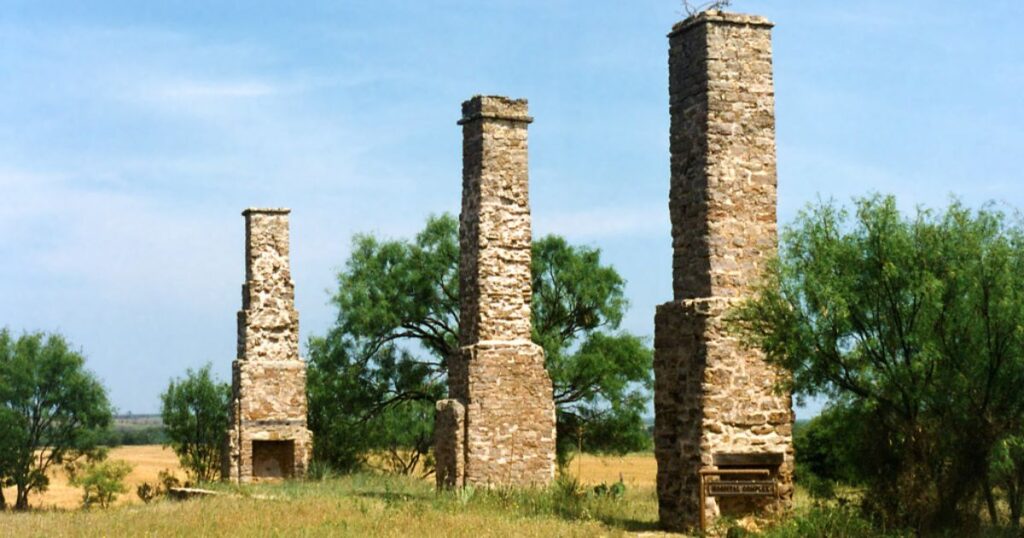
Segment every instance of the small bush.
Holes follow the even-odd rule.
[[[567,474],[562,474],[557,477],[550,490],[552,503],[555,513],[563,517],[574,519],[585,519],[589,517],[585,506],[586,492],[579,480],[575,477]]]
[[[159,494],[159,487],[145,482],[136,487],[136,495],[146,504],[148,504],[154,500]]]
[[[595,497],[604,497],[612,499],[621,499],[624,495],[626,491],[626,487],[620,475],[619,481],[611,484],[602,483],[592,489]]]
[[[307,479],[318,481],[323,481],[335,478],[338,474],[330,463],[325,461],[314,459],[309,464],[307,468],[306,475]]]
[[[168,469],[164,469],[158,473],[158,481],[164,493],[173,488],[181,487],[182,485],[181,481],[176,477],[172,471]],[[184,485],[187,487],[191,485],[188,481]]]
[[[114,502],[119,495],[126,492],[127,488],[124,483],[124,479],[130,473],[134,466],[125,461],[117,460],[106,460],[87,463],[72,474],[70,484],[83,488],[83,495],[82,504],[84,508],[90,508],[97,505],[101,508],[107,508]]]
[[[153,484],[145,482],[136,487],[136,494],[144,503],[148,504],[160,497],[166,496],[171,488],[181,487],[181,481],[168,469],[164,469],[158,473],[157,482]],[[187,483],[184,485],[188,486],[191,484]]]

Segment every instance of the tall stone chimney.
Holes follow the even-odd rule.
[[[306,425],[306,366],[299,355],[298,314],[294,306],[294,284],[291,279],[289,263],[289,209],[248,209],[243,212],[246,226],[246,280],[242,287],[242,310],[238,312],[238,352],[232,367],[232,398],[227,444],[222,472],[223,479],[238,482],[303,475],[312,450],[312,436]]]
[[[659,512],[662,525],[671,530],[687,530],[698,525],[702,509],[709,516],[783,510],[791,503],[793,458],[792,437],[793,414],[790,395],[775,391],[779,372],[765,364],[762,353],[744,347],[726,327],[722,317],[728,309],[747,296],[777,248],[776,217],[776,167],[770,22],[762,17],[707,10],[675,25],[670,34],[669,64],[671,181],[669,206],[672,224],[674,301],[658,306],[655,322],[655,434]],[[735,467],[768,469],[779,485],[779,498],[711,497],[700,507],[699,470]]]
[[[555,468],[555,414],[552,383],[544,366],[544,350],[531,341],[531,226],[528,191],[527,126],[531,122],[526,101],[494,96],[476,96],[462,104],[463,152],[463,189],[460,222],[460,353],[448,361],[449,400],[438,401],[435,437],[438,487],[460,487],[464,485],[546,485],[553,479]]]

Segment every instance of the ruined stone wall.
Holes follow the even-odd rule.
[[[723,318],[730,307],[749,293],[776,247],[776,177],[773,90],[770,35],[771,23],[760,17],[712,11],[701,13],[677,24],[669,35],[671,188],[669,205],[672,224],[674,301],[660,306],[655,317],[655,439],[658,468],[659,513],[664,526],[677,531],[699,524],[699,469],[713,467],[715,453],[782,453],[783,465],[772,469],[781,486],[781,500],[762,502],[756,507],[772,511],[787,508],[792,497],[792,409],[790,396],[774,391],[780,373],[766,365],[760,352],[745,348],[726,328]],[[709,515],[744,512],[753,508],[748,500],[710,499],[705,507]]]
[[[247,209],[243,214],[246,224],[246,280],[242,287],[242,310],[238,312],[238,356],[232,365],[232,398],[230,422],[222,474],[225,479],[246,482],[254,479],[303,474],[311,454],[312,438],[306,426],[306,366],[299,356],[298,337],[298,314],[294,307],[294,285],[290,276],[288,209]],[[254,466],[253,441],[288,441],[292,443],[265,443]]]
[[[449,397],[456,402],[439,401],[435,432],[438,487],[456,487],[468,484],[485,485],[545,485],[553,479],[555,466],[555,415],[552,383],[544,367],[544,351],[531,341],[531,229],[528,191],[527,126],[532,120],[528,115],[526,101],[479,95],[462,105],[463,151],[463,196],[460,220],[460,354],[449,360]]]

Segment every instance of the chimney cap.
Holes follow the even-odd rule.
[[[290,208],[261,208],[251,207],[243,210],[242,215],[247,216],[255,214],[284,215],[290,214]]]
[[[713,23],[722,24],[742,25],[771,28],[775,25],[764,16],[728,12],[717,10],[707,10],[692,15],[674,25],[667,37],[673,37],[701,24]]]

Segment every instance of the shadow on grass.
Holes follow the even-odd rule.
[[[658,521],[642,520],[612,516],[599,516],[597,520],[608,526],[628,532],[652,532],[664,530],[660,526]]]
[[[354,492],[350,495],[357,497],[381,500],[389,504],[393,503],[432,502],[435,498],[434,494],[402,492],[359,491],[361,492]]]

